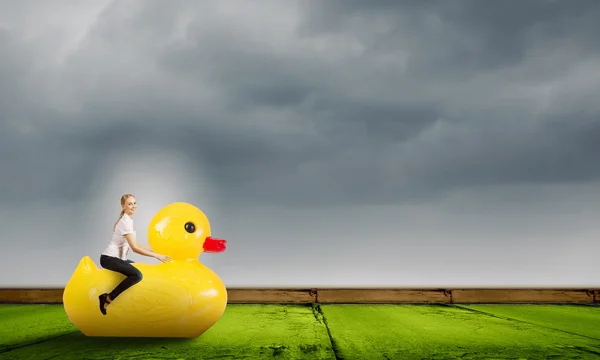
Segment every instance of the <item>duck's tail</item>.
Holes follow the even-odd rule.
[[[80,261],[76,269],[75,268],[75,273],[80,274],[89,274],[98,270],[100,270],[99,269],[90,256],[84,256]]]
[[[87,283],[90,275],[99,270],[99,269],[89,256],[84,256],[79,263],[65,287],[63,294],[63,303],[69,315],[69,310],[73,305],[71,304],[79,302],[81,285],[83,283]]]

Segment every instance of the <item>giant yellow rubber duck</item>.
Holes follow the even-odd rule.
[[[105,317],[98,309],[98,295],[111,291],[123,278],[121,274],[97,267],[89,256],[85,256],[80,262],[66,286],[63,295],[64,308],[71,322],[87,336],[142,337],[170,337],[191,338],[199,336],[215,324],[221,317],[225,310],[227,302],[227,291],[222,281],[211,269],[199,262],[199,257],[202,252],[221,252],[225,250],[226,240],[212,238],[209,221],[203,212],[193,205],[179,202],[168,205],[155,214],[148,227],[148,241],[153,251],[169,256],[172,261],[165,263],[155,264],[133,263],[143,274],[142,281],[121,294],[117,300],[109,306],[109,313]]]

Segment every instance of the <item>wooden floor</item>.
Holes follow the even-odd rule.
[[[474,288],[452,289],[362,289],[228,289],[228,303],[286,303],[291,304],[314,303],[328,304],[341,303],[422,303],[437,304],[509,303],[590,304],[600,303],[600,289],[543,288],[539,289],[507,288]],[[62,303],[63,289],[0,289],[0,303]]]

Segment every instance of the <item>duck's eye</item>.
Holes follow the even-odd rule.
[[[191,222],[187,222],[185,225],[185,229],[188,233],[192,233],[195,232],[195,225]]]

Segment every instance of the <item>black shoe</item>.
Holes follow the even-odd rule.
[[[99,298],[100,311],[101,311],[103,315],[106,315],[106,310],[104,305],[108,302],[107,301],[108,294],[105,293],[105,294],[100,295]]]

